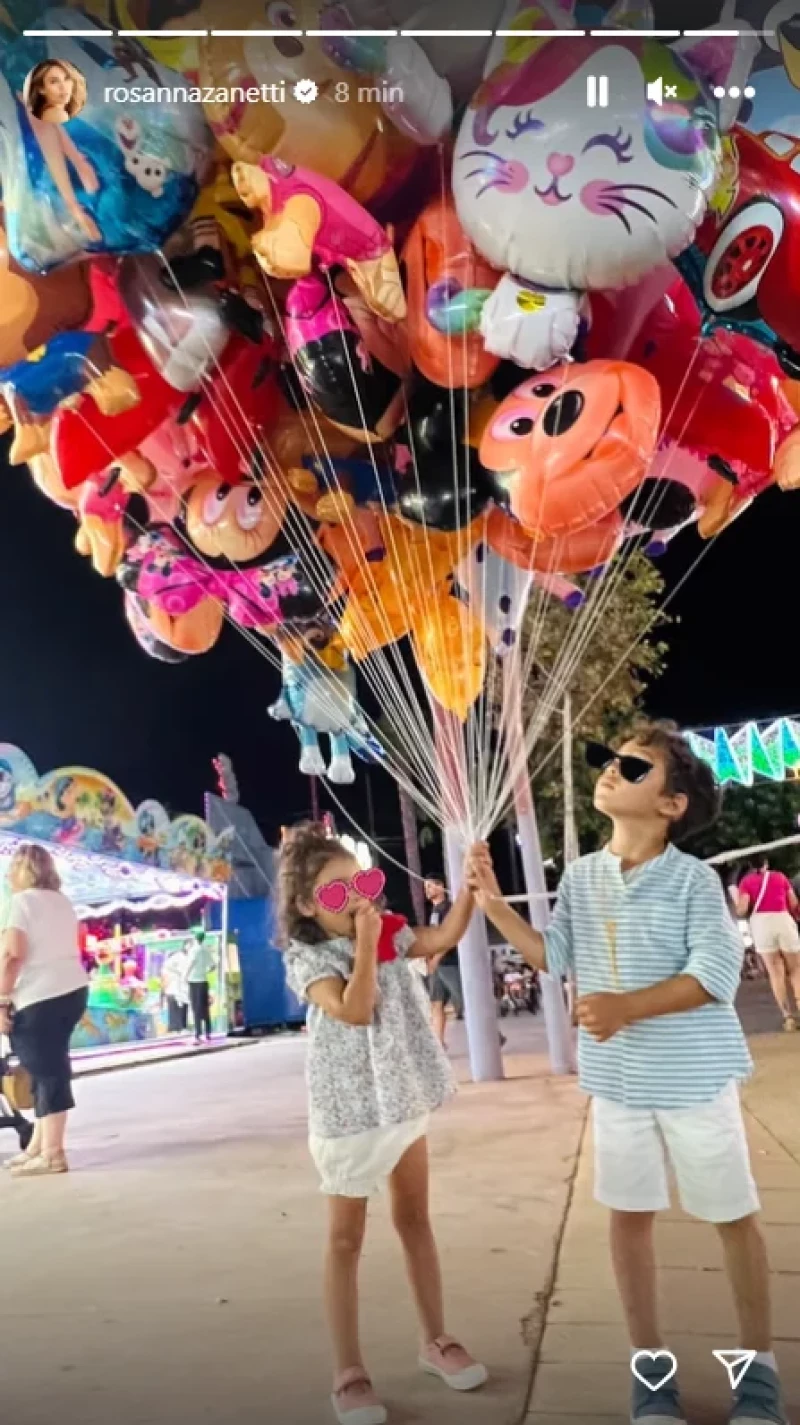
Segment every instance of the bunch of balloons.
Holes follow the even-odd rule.
[[[272,37],[251,36],[248,0],[228,0],[225,37],[169,33],[215,23],[206,0],[176,4],[173,18],[141,40],[107,30],[117,22],[103,0],[39,12],[41,36],[21,36],[7,2],[0,51],[2,199],[0,259],[0,418],[12,434],[9,457],[77,521],[76,546],[101,575],[118,579],[132,632],[148,654],[171,662],[210,650],[228,619],[250,638],[267,638],[283,669],[284,693],[272,713],[297,725],[307,771],[324,770],[317,734],[332,736],[331,777],[350,780],[350,754],[381,756],[356,700],[354,667],[378,668],[374,685],[401,700],[408,667],[385,662],[406,639],[413,670],[437,704],[464,720],[481,695],[492,656],[512,649],[533,587],[579,610],[588,585],[633,540],[656,553],[687,523],[712,538],[770,484],[800,484],[800,323],[794,257],[800,214],[800,138],[750,130],[728,92],[743,85],[759,40],[724,29],[672,44],[632,32],[629,0],[606,14],[604,36],[550,37],[574,22],[572,6],[522,3],[505,36],[494,39],[456,130],[450,85],[414,38],[353,33],[359,13],[306,1],[268,6]],[[599,70],[609,77],[610,106],[586,107],[586,78]],[[316,82],[317,102],[302,105],[292,92],[298,79]],[[668,99],[649,98],[658,76]],[[644,3],[637,23],[653,28]]]

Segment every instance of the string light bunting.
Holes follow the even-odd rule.
[[[687,732],[686,736],[695,754],[711,766],[720,784],[735,783],[751,787],[757,778],[780,781],[797,779],[800,775],[800,720],[782,716],[767,723],[749,721],[733,729],[724,726]]]

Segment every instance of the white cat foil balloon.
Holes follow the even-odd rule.
[[[578,330],[584,291],[628,285],[682,251],[692,240],[717,176],[721,154],[721,116],[711,88],[742,72],[742,44],[734,37],[713,33],[670,49],[653,38],[635,38],[629,29],[617,37],[514,38],[506,42],[505,53],[474,96],[462,122],[454,152],[453,189],[458,215],[466,234],[489,262],[507,273],[484,308],[481,328],[488,350],[539,370],[568,354]],[[587,106],[587,79],[594,74],[608,76],[609,107]],[[544,28],[541,10],[529,10],[516,17],[520,28]],[[664,103],[647,98],[647,85],[661,77]],[[639,10],[635,23],[645,28],[649,21]],[[630,8],[616,22],[632,24]]]

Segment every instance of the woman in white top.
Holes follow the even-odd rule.
[[[19,848],[10,862],[9,881],[12,892],[10,915],[0,950],[0,1033],[11,1034],[13,1050],[32,1077],[36,1128],[28,1149],[9,1163],[13,1176],[41,1176],[67,1172],[64,1142],[68,1112],[74,1107],[69,1050],[70,1038],[86,1009],[89,985],[79,952],[77,918],[69,899],[63,894],[55,863],[46,848],[32,843]]]

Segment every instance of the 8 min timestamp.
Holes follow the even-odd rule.
[[[402,104],[404,100],[404,92],[401,86],[386,83],[382,84],[353,86],[348,81],[342,80],[335,83],[334,94],[335,100],[340,103],[347,103],[353,100],[360,103],[374,103],[381,106]]]

